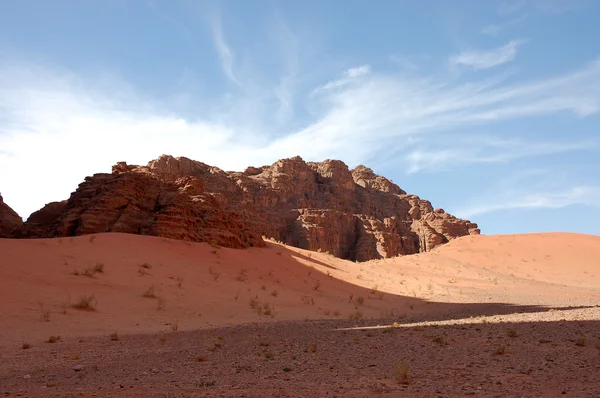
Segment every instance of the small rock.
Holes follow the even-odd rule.
[[[31,377],[31,375],[29,374],[27,374],[22,377],[25,379],[30,379]]]
[[[79,364],[78,364],[73,367],[73,370],[78,372],[83,370],[83,365]]]

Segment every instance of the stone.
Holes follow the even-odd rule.
[[[78,364],[73,367],[73,370],[77,372],[82,371],[84,367],[82,366],[84,365]]]
[[[270,166],[249,167],[243,172],[230,172],[186,158],[163,155],[144,166],[129,165],[125,162],[116,163],[111,173],[96,174],[86,178],[68,200],[50,203],[29,218],[20,229],[21,237],[62,237],[107,232],[118,232],[158,236],[196,242],[207,242],[233,248],[264,247],[263,236],[300,248],[328,252],[337,257],[358,261],[412,254],[430,250],[460,236],[480,234],[477,224],[454,217],[441,209],[434,209],[430,202],[406,193],[390,180],[361,165],[351,170],[342,161],[328,159],[321,162],[306,162],[299,157],[278,160]]]

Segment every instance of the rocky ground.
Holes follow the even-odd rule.
[[[118,336],[108,335],[80,339],[75,338],[35,344],[29,348],[11,347],[3,351],[0,366],[0,385],[5,396],[188,397],[460,397],[469,396],[492,397],[600,397],[600,307],[583,309],[557,310],[419,324],[406,319],[391,324],[387,321],[318,321],[253,324],[186,332],[173,331],[155,334]]]

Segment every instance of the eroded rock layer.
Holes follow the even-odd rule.
[[[121,162],[114,166],[111,174],[97,174],[85,180],[67,201],[51,203],[30,217],[23,228],[23,234],[30,237],[68,236],[111,231],[153,235],[192,241],[213,241],[224,246],[238,248],[265,245],[260,236],[270,237],[301,248],[326,251],[338,257],[361,261],[427,251],[456,237],[480,233],[477,225],[433,208],[430,202],[408,194],[390,181],[362,165],[350,170],[342,161],[305,162],[299,157],[279,160],[270,166],[250,167],[243,172],[228,172],[196,161],[164,155],[144,166],[134,166]]]

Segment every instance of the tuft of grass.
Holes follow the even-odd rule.
[[[272,291],[271,294],[273,297],[277,297],[279,293],[276,289]]]
[[[93,269],[95,272],[96,273],[104,273],[104,263],[97,263],[93,268]]]
[[[96,235],[91,235],[89,238],[89,242],[92,243],[93,243],[96,238]]]
[[[353,312],[348,315],[348,319],[352,320],[356,320],[364,318],[362,312],[357,310]]]
[[[59,341],[60,341],[61,337],[59,336],[57,336],[51,335],[46,342],[49,343],[55,343]]]
[[[293,370],[289,367],[284,367],[283,370],[285,372],[290,372]]]
[[[176,321],[171,324],[171,330],[175,332],[176,330],[177,332],[179,327],[178,325],[178,321]]]
[[[197,387],[214,387],[216,383],[215,381],[208,381],[204,382],[205,381],[201,382],[196,382]]]
[[[38,304],[40,308],[41,316],[42,321],[46,322],[50,322],[51,315],[51,311],[48,309],[44,308],[44,304],[43,301],[38,301]]]
[[[309,347],[310,352],[315,353],[317,350],[317,344],[315,343],[311,343]]]
[[[318,291],[320,287],[321,284],[319,280],[316,280],[314,287],[313,285],[313,290]]]
[[[354,301],[356,307],[360,306],[364,304],[364,297],[362,296],[358,296]]]
[[[154,285],[151,285],[142,295],[142,297],[147,298],[156,298]]]
[[[495,355],[501,355],[505,354],[505,346],[502,346],[498,347],[496,351],[495,350]]]
[[[165,299],[161,297],[157,297],[157,310],[160,311],[164,310],[165,309],[165,305],[166,301]]]
[[[433,338],[432,341],[442,346],[447,344],[443,336],[437,336]]]
[[[219,247],[217,241],[213,239],[214,240],[212,240],[209,242],[210,246],[214,248],[218,248]]]
[[[27,350],[25,349],[29,349],[31,348],[31,344],[27,343],[23,343],[22,345],[22,349]]]
[[[207,358],[201,355],[199,355],[195,357],[195,361],[198,362],[206,362],[207,360]]]
[[[151,269],[152,267],[152,265],[146,262],[142,264],[141,263],[140,267],[146,269]]]
[[[111,341],[118,341],[120,338],[117,332],[116,331],[111,334],[110,333],[110,337]]]
[[[302,296],[301,299],[303,304],[313,306],[315,305],[315,302],[313,298],[309,296]]]
[[[394,375],[395,380],[399,383],[402,384],[409,384],[410,373],[410,365],[408,362],[404,361],[400,361],[395,364]]]
[[[507,331],[507,336],[513,338],[517,337],[518,335],[516,329],[512,328],[508,328]]]
[[[575,343],[576,345],[582,347],[586,346],[587,343],[585,338],[583,337],[581,337],[577,339]]]
[[[273,359],[274,358],[274,354],[272,352],[268,351],[267,351],[265,352],[264,353],[264,357],[269,360]]]
[[[95,302],[94,295],[90,295],[88,296],[81,296],[79,300],[71,306],[74,308],[84,310],[95,311]]]
[[[221,274],[213,269],[212,267],[209,267],[209,273],[213,278],[217,282]]]

